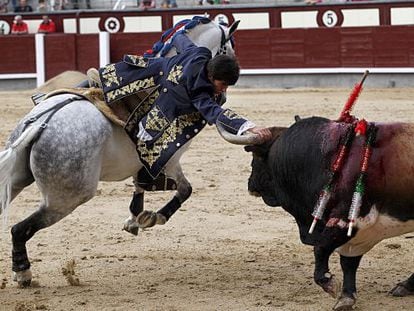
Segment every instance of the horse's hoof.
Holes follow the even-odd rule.
[[[149,228],[154,226],[155,225],[161,225],[166,224],[167,220],[165,216],[159,213],[151,211],[142,211],[137,217],[137,222],[140,228]]]
[[[124,223],[123,230],[132,234],[136,236],[138,235],[139,227],[138,223],[134,220],[130,218],[128,218]]]
[[[13,281],[17,282],[19,287],[24,287],[22,288],[30,287],[32,278],[32,274],[29,268],[26,270],[17,272],[13,272]]]
[[[167,221],[166,217],[163,215],[159,213],[157,213],[157,219],[156,224],[159,225],[164,225]]]
[[[412,295],[414,295],[414,291],[411,291],[404,283],[406,282],[401,282],[403,283],[399,283],[388,293],[391,295],[397,297],[404,297]]]
[[[127,232],[133,234],[131,235],[137,236],[139,231],[139,227],[138,226],[134,227],[126,227],[124,226],[123,230]]]
[[[333,308],[333,310],[338,311],[346,311],[353,310],[356,302],[356,297],[354,294],[352,297],[346,296],[341,296],[337,301],[337,302]]]

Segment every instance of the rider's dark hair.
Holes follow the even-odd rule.
[[[238,62],[236,58],[228,55],[218,55],[212,58],[207,64],[207,68],[208,74],[210,79],[216,80],[220,80],[224,81],[229,85],[234,85],[237,81],[239,77],[240,71]]]

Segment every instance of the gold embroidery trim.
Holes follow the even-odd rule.
[[[168,121],[164,116],[161,110],[156,106],[154,106],[154,108],[148,113],[147,120],[145,125],[145,129],[160,132],[165,128],[167,127],[169,122]]]
[[[186,127],[192,126],[201,119],[201,114],[197,112],[181,116],[173,120],[160,137],[153,145],[151,148],[147,148],[146,143],[139,141],[137,143],[137,149],[140,153],[142,159],[144,160],[151,166],[160,158],[162,151],[168,149],[168,144],[175,141],[178,136],[182,134]]]
[[[147,67],[148,65],[148,59],[142,56],[136,55],[126,55],[124,59],[124,61],[126,61],[131,63],[134,65],[141,67]]]
[[[170,72],[169,72],[168,76],[166,80],[170,81],[176,84],[179,84],[178,80],[182,77],[183,73],[183,66],[181,65],[174,65]]]
[[[106,87],[110,87],[113,84],[120,85],[116,71],[115,64],[110,64],[106,66],[105,66],[102,72],[101,76],[103,81],[102,82]]]
[[[107,102],[111,102],[119,99],[128,95],[134,94],[135,93],[141,90],[149,88],[155,86],[155,81],[153,77],[142,80],[137,80],[126,85],[118,89],[113,90],[113,91],[106,92]]]
[[[126,126],[125,127],[126,131],[131,132],[137,124],[150,110],[155,101],[159,95],[159,92],[160,91],[156,90],[151,94],[136,108],[131,117],[128,121]]]

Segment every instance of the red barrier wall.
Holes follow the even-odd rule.
[[[153,44],[160,39],[161,33],[121,33],[117,34],[112,34],[110,38],[110,44],[111,48],[110,57],[113,62],[119,61],[123,56],[125,54],[143,54],[147,50],[151,48]]]
[[[76,69],[82,72],[86,72],[90,67],[95,67],[95,68],[99,67],[99,36],[95,35],[76,35]]]
[[[2,61],[0,61],[0,73],[6,74],[15,73],[32,73],[36,72],[35,55],[35,49],[34,36],[30,35],[25,35],[18,38],[16,38],[13,36],[7,37],[9,36],[0,37],[0,53]]]
[[[45,55],[46,75],[46,79],[49,79],[66,70],[77,70],[85,73],[87,69],[91,67],[99,67],[99,39],[97,35],[53,34],[45,36]]]
[[[238,31],[235,35],[236,39],[236,52],[243,69],[278,68],[317,68],[350,67],[414,67],[414,26],[383,26],[381,27],[362,27],[344,28],[282,29]]]
[[[414,67],[414,19],[412,25],[400,26],[401,10],[414,9],[414,2],[394,1],[388,2],[328,5],[304,6],[279,6],[245,7],[230,6],[205,8],[137,11],[66,11],[50,14],[58,26],[58,30],[63,30],[67,25],[67,30],[74,29],[78,31],[104,31],[108,26],[108,18],[119,22],[117,32],[110,34],[110,58],[112,62],[119,61],[124,54],[140,54],[150,48],[155,41],[159,40],[161,32],[153,29],[147,32],[123,32],[134,30],[139,31],[144,25],[136,18],[147,17],[153,18],[153,23],[165,30],[173,25],[173,16],[192,15],[203,15],[206,11],[212,18],[222,13],[231,23],[239,14],[264,13],[269,15],[269,24],[267,28],[253,29],[239,29],[235,34],[236,50],[242,69],[325,68],[336,68],[359,67],[363,68],[382,67]],[[78,70],[84,72],[90,67],[99,67],[99,34],[57,33],[45,35],[45,49],[46,79],[66,70]],[[36,69],[35,58],[34,35],[16,36],[0,36],[0,52],[4,61],[0,62],[0,74],[9,73],[34,73]],[[314,16],[310,22],[313,26],[305,27],[289,26],[285,14],[310,13]],[[368,17],[377,26],[342,26],[348,22],[361,22],[361,16]],[[328,27],[323,19],[327,12],[335,12],[337,19],[335,27]],[[0,22],[12,22],[13,15],[0,15]],[[28,14],[23,17],[27,20],[40,19],[40,14]],[[301,15],[294,20],[301,22]]]

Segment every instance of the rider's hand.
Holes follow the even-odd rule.
[[[258,135],[260,141],[263,142],[270,140],[272,138],[272,134],[270,130],[268,128],[260,127],[257,126],[252,128],[247,131],[248,132]]]

